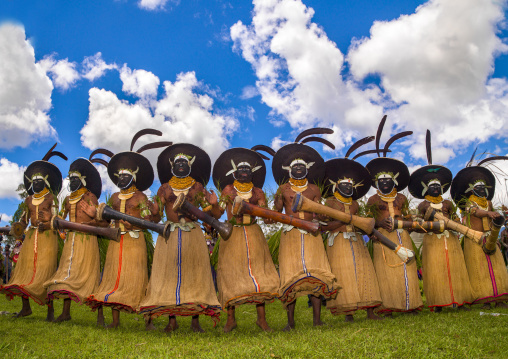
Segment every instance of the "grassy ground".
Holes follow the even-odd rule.
[[[72,305],[72,321],[58,324],[45,322],[46,307],[32,305],[33,315],[19,319],[12,319],[10,314],[0,315],[0,356],[15,358],[52,357],[56,358],[75,357],[187,357],[210,358],[319,358],[334,357],[401,358],[508,358],[508,316],[479,315],[481,311],[508,314],[508,309],[493,309],[486,311],[475,306],[471,312],[458,312],[452,309],[446,309],[440,314],[432,313],[427,309],[417,316],[401,314],[382,321],[367,321],[364,311],[355,316],[355,323],[344,323],[344,316],[332,316],[324,307],[322,317],[327,326],[316,328],[312,327],[312,315],[305,298],[299,298],[296,311],[297,329],[290,333],[281,332],[286,323],[286,315],[279,301],[266,306],[268,321],[275,331],[271,333],[261,332],[254,324],[256,317],[254,306],[244,306],[237,309],[238,329],[226,335],[221,330],[226,318],[223,312],[221,323],[214,328],[210,318],[201,317],[201,324],[207,333],[197,334],[190,331],[190,318],[179,318],[180,329],[168,335],[161,331],[168,322],[164,317],[154,321],[158,331],[145,332],[143,318],[137,315],[121,314],[121,328],[114,330],[99,329],[95,326],[96,315],[85,307]],[[0,311],[17,312],[21,306],[21,300],[17,298],[10,302],[0,297]],[[61,313],[62,301],[55,301],[55,317]],[[111,310],[105,309],[106,321],[111,321]]]

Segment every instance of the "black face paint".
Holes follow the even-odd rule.
[[[118,180],[117,185],[120,189],[125,189],[129,188],[132,184],[135,184],[135,182],[132,175],[127,173],[123,173],[118,176]]]
[[[395,184],[392,178],[381,178],[379,179],[378,180],[378,188],[382,194],[389,194],[393,189],[395,185]]]
[[[304,179],[307,175],[307,169],[306,165],[299,163],[295,164],[291,167],[291,177],[294,179]]]
[[[174,162],[173,170],[173,174],[176,176],[180,178],[187,177],[190,173],[190,168],[188,160],[180,158]]]
[[[429,196],[436,197],[440,196],[442,193],[442,189],[441,184],[436,183],[432,183],[428,188],[427,193]]]
[[[32,188],[34,193],[39,193],[42,191],[46,188],[46,184],[44,180],[42,179],[34,179],[32,183]]]
[[[72,176],[74,177],[70,177],[69,182],[69,190],[72,192],[76,191],[81,187],[82,183],[79,177],[78,177]]]
[[[348,198],[352,197],[353,193],[353,185],[352,183],[342,182],[344,183],[340,183],[337,185],[337,189],[340,194],[345,197]]]
[[[486,197],[486,188],[484,184],[479,184],[474,186],[473,191],[474,194],[479,197]]]
[[[237,168],[237,172],[236,170],[234,176],[237,181],[241,183],[247,183],[252,182],[252,171],[250,167],[251,166],[246,166],[242,165]]]

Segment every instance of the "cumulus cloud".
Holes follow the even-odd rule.
[[[75,84],[80,77],[79,73],[76,69],[77,64],[74,62],[69,62],[67,58],[62,60],[55,60],[56,54],[52,54],[44,57],[39,63],[42,68],[48,73],[50,74],[54,85],[59,88],[65,91]]]
[[[12,220],[12,216],[8,215],[4,213],[0,213],[0,223],[2,223],[2,226],[7,225],[11,225],[8,223]]]
[[[138,5],[140,8],[151,11],[163,10],[168,2],[170,2],[174,4],[174,5],[178,5],[180,2],[180,0],[139,0]]]
[[[20,197],[16,191],[19,184],[23,183],[23,174],[27,167],[20,166],[16,163],[12,162],[5,158],[0,158],[0,198],[12,198],[16,199]]]
[[[432,128],[434,141],[438,145],[443,145],[439,159],[445,162],[450,159],[459,148],[474,142],[484,142],[498,134],[498,129],[508,124],[508,91],[506,79],[489,78],[493,72],[495,56],[506,52],[508,48],[497,35],[498,27],[504,19],[503,4],[499,2],[480,2],[473,0],[458,1],[444,0],[432,0],[418,8],[414,14],[402,16],[395,20],[386,22],[375,22],[370,31],[370,37],[354,42],[349,52],[348,57],[352,74],[360,79],[370,74],[377,74],[380,78],[382,87],[398,107],[389,113],[400,126],[416,130],[415,143],[423,143],[425,129]],[[415,147],[410,150],[413,157],[423,158],[425,152]]]
[[[7,23],[0,25],[0,83],[0,128],[0,148],[7,149],[18,147],[25,147],[36,140],[57,136],[51,124],[48,112],[52,107],[51,96],[53,85],[42,66],[35,61],[34,50],[32,46],[26,38],[24,28],[19,25]]]
[[[138,97],[142,99],[149,97],[156,97],[158,88],[160,83],[159,78],[152,73],[142,69],[138,70],[132,70],[125,65],[124,65],[120,71],[120,78],[123,83],[122,89],[125,93],[133,95]]]
[[[91,149],[101,147],[116,152],[128,150],[133,135],[138,131],[145,128],[154,128],[163,132],[164,137],[148,136],[140,138],[136,144],[135,148],[139,148],[146,143],[163,140],[192,143],[201,147],[209,154],[213,162],[229,145],[228,139],[238,126],[237,120],[232,116],[214,111],[214,101],[209,95],[198,93],[203,86],[197,79],[194,72],[180,73],[175,82],[163,81],[164,92],[161,98],[148,102],[142,100],[132,103],[119,99],[116,94],[103,89],[93,88],[89,91],[89,119],[81,131],[81,140],[84,146]],[[146,154],[154,163],[159,151],[147,151]],[[132,94],[141,94],[142,92],[133,90]],[[128,73],[136,73],[129,70]]]
[[[505,78],[492,78],[495,57],[507,52],[508,48],[497,35],[504,20],[503,6],[506,2],[490,2],[443,0],[432,0],[417,8],[413,14],[403,15],[394,20],[374,23],[368,37],[354,41],[345,57],[318,25],[312,22],[314,11],[299,0],[255,0],[251,25],[238,22],[230,28],[233,49],[251,64],[257,78],[256,87],[263,103],[271,108],[271,124],[278,126],[287,121],[295,130],[320,125],[336,128],[336,133],[330,137],[339,151],[352,143],[353,139],[373,134],[384,113],[389,117],[383,136],[383,141],[395,132],[411,129],[416,133],[405,143],[412,160],[425,159],[424,138],[427,127],[433,131],[435,160],[444,164],[466,146],[474,142],[483,142],[500,135],[498,129],[508,125],[508,85]],[[364,80],[369,74],[380,78],[380,85]]]
[[[245,25],[240,21],[231,27],[231,37],[234,42],[234,50],[239,52],[252,66],[257,77],[256,88],[263,102],[271,108],[271,123],[276,126],[281,126],[281,120],[287,121],[294,128],[299,130],[317,125],[334,126],[346,129],[339,133],[350,138],[353,133],[365,132],[372,129],[372,123],[379,120],[382,115],[382,107],[373,103],[380,98],[379,90],[373,87],[363,91],[359,89],[355,83],[341,75],[344,63],[344,56],[334,43],[328,38],[322,28],[311,21],[315,11],[298,1],[288,0],[274,1],[254,1],[252,25]],[[247,98],[256,94],[252,89],[247,88],[242,97]],[[342,141],[337,143],[339,150],[343,147]]]
[[[114,64],[107,64],[102,58],[102,52],[97,52],[94,56],[85,57],[82,63],[82,77],[92,81],[103,76],[107,70],[117,69],[117,65],[113,63]]]

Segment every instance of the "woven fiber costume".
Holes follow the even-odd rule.
[[[70,320],[70,299],[79,304],[83,304],[87,297],[96,291],[100,280],[100,260],[99,249],[96,235],[75,231],[68,231],[57,271],[51,279],[43,284],[47,290],[49,299],[59,298],[64,299],[64,313],[56,321]],[[79,158],[70,164],[69,175],[70,182],[69,187],[71,194],[65,198],[63,205],[63,219],[69,214],[69,221],[91,225],[98,225],[95,216],[102,187],[101,178],[98,171],[92,163],[93,152],[89,159]]]
[[[20,221],[25,227],[30,220],[31,225],[25,233],[25,237],[13,275],[8,283],[0,288],[0,292],[5,293],[10,300],[15,296],[23,296],[23,309],[17,316],[23,316],[31,314],[28,298],[32,299],[38,304],[42,305],[47,303],[47,293],[43,284],[54,275],[57,268],[58,233],[50,227],[50,219],[58,212],[56,196],[60,191],[62,184],[62,176],[60,170],[48,160],[55,155],[67,160],[62,153],[52,150],[56,147],[56,143],[41,160],[31,163],[24,173],[24,184],[29,195],[25,201],[25,210]],[[48,310],[48,320],[53,321],[53,311],[52,306]]]
[[[465,168],[459,171],[451,183],[451,195],[455,202],[461,209],[467,226],[477,231],[490,233],[494,221],[502,220],[501,215],[494,211],[491,200],[494,195],[496,182],[493,173],[481,165],[493,160],[508,159],[508,157],[499,156],[487,158],[479,162],[476,166],[472,165],[474,158],[474,154]],[[492,254],[486,254],[482,248],[483,243],[478,243],[465,236],[464,241],[464,256],[470,282],[477,300],[473,303],[503,302],[508,300],[508,275],[501,251],[497,250]]]
[[[319,325],[320,296],[327,298],[335,298],[338,290],[337,281],[331,270],[321,236],[314,237],[303,230],[295,228],[289,225],[284,225],[280,240],[279,255],[279,271],[280,279],[279,296],[285,307],[291,306],[288,310],[288,329],[294,328],[294,322],[291,318],[297,297],[310,294],[315,302],[314,324]],[[309,137],[298,143],[302,139],[311,134],[333,133],[332,130],[316,128],[304,131],[296,138],[295,142],[284,146],[277,151],[273,158],[272,169],[275,181],[281,184],[276,193],[274,203],[274,209],[280,212],[284,209],[287,215],[293,215],[306,220],[312,220],[315,214],[301,211],[293,214],[291,207],[294,198],[297,192],[314,201],[319,202],[321,198],[321,193],[316,183],[322,183],[325,173],[324,162],[321,156],[315,150],[304,143],[315,140],[326,144],[333,148],[332,144],[321,138]]]
[[[376,137],[376,151],[380,157],[372,159],[366,166],[370,173],[377,193],[369,198],[366,206],[373,208],[372,212],[380,232],[393,242],[406,248],[412,248],[412,242],[408,232],[402,229],[391,231],[390,218],[401,218],[405,209],[407,209],[407,198],[399,192],[407,187],[409,180],[409,172],[407,166],[401,161],[386,157],[390,145],[396,140],[413,133],[409,131],[400,133],[389,139],[383,149],[379,149],[379,143],[386,116],[384,116],[380,124]],[[379,243],[374,243],[374,256],[373,260],[383,303],[377,310],[381,312],[403,312],[420,310],[423,305],[419,287],[416,262],[409,264],[402,261],[394,252],[388,251]]]
[[[147,254],[144,234],[141,229],[123,220],[115,221],[114,226],[120,229],[122,234],[119,242],[110,241],[108,248],[101,282],[96,292],[89,296],[86,302],[93,310],[102,306],[112,307],[113,311],[113,322],[109,327],[116,327],[119,323],[119,311],[130,313],[136,312],[143,297],[148,281]],[[118,153],[112,156],[107,166],[109,177],[120,190],[111,196],[111,207],[116,211],[157,223],[160,219],[157,206],[150,202],[143,192],[152,185],[154,177],[153,169],[148,159],[139,153],[147,149],[160,147],[159,142],[146,145],[134,152],[132,150],[137,139],[145,134],[162,135],[160,131],[146,129],[138,132],[132,139],[130,151]],[[100,150],[102,154],[111,155],[110,151]]]
[[[354,226],[335,220],[325,219],[330,221],[326,227],[327,231],[326,249],[332,272],[337,278],[338,284],[341,288],[336,299],[327,301],[327,308],[335,315],[345,314],[348,321],[352,321],[355,311],[364,309],[368,311],[368,317],[372,319],[379,319],[372,311],[381,304],[381,297],[378,282],[371,257],[362,236]],[[347,152],[345,158],[338,158],[330,160],[325,163],[326,171],[325,180],[328,184],[328,192],[331,196],[326,199],[325,205],[351,215],[357,215],[359,207],[358,199],[363,197],[371,187],[370,173],[359,163],[347,157],[361,146],[374,140],[374,135],[358,141]]]
[[[432,309],[450,306],[461,306],[465,304],[471,304],[474,300],[473,293],[468,277],[462,249],[457,234],[448,230],[441,233],[435,233],[428,231],[423,237],[422,259],[423,283],[427,306]],[[419,212],[423,217],[430,207],[441,213],[446,217],[453,219],[454,215],[452,201],[441,198],[449,188],[453,177],[451,171],[443,166],[432,164],[430,131],[427,131],[427,141],[426,139],[428,165],[421,167],[411,174],[408,188],[413,197],[424,200],[418,206]]]
[[[279,277],[271,257],[266,239],[260,227],[256,222],[256,218],[249,215],[233,216],[232,209],[234,199],[238,196],[249,203],[266,208],[266,197],[262,190],[266,173],[266,168],[262,156],[255,151],[243,148],[233,148],[222,153],[215,163],[213,171],[213,180],[217,188],[222,188],[220,206],[222,210],[227,212],[228,220],[234,225],[232,234],[229,239],[220,241],[217,272],[219,299],[223,308],[228,309],[228,323],[224,330],[228,331],[237,326],[234,317],[234,307],[243,304],[255,304],[260,305],[271,301],[278,296]],[[265,323],[264,315],[264,308],[258,307],[258,326],[261,319]],[[275,153],[272,149],[264,146],[257,146],[252,149],[262,149],[274,155]],[[270,329],[266,323],[265,331]]]
[[[168,221],[172,222],[169,240],[159,235],[155,249],[151,277],[146,294],[140,306],[140,311],[149,319],[163,315],[170,317],[170,323],[166,328],[167,332],[176,328],[176,321],[172,322],[175,316],[194,316],[195,321],[192,325],[193,330],[202,331],[197,320],[198,315],[208,315],[215,321],[219,319],[220,309],[213,282],[208,249],[200,224],[194,220],[172,209],[178,195],[183,193],[189,202],[204,209],[217,219],[221,216],[216,196],[204,189],[210,178],[211,164],[209,156],[200,148],[191,144],[179,143],[166,148],[158,157],[157,166],[161,186],[157,194],[161,213],[165,208]]]

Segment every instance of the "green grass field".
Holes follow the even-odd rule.
[[[108,330],[96,327],[96,315],[86,307],[73,304],[71,309],[72,321],[63,323],[45,323],[46,308],[32,303],[33,315],[19,319],[13,319],[10,314],[0,315],[0,355],[7,358],[44,358],[89,357],[128,358],[145,357],[245,358],[424,358],[508,358],[508,316],[479,315],[484,310],[476,306],[469,312],[458,312],[453,309],[445,309],[441,314],[433,313],[426,309],[418,315],[396,314],[394,318],[381,321],[366,321],[365,311],[357,314],[354,323],[344,323],[344,316],[333,316],[323,307],[322,319],[327,325],[317,328],[312,327],[312,313],[308,307],[306,298],[299,298],[296,311],[297,329],[288,334],[280,330],[286,325],[286,314],[279,301],[266,306],[268,321],[275,331],[271,333],[261,332],[255,325],[256,315],[254,306],[242,306],[237,309],[238,329],[228,334],[221,333],[226,317],[223,312],[221,321],[216,328],[208,317],[201,317],[201,324],[206,333],[197,334],[190,331],[190,318],[178,319],[180,329],[168,335],[162,331],[167,323],[166,317],[155,320],[157,331],[148,332],[144,331],[144,322],[142,316],[121,314],[121,328],[114,330]],[[0,297],[0,311],[17,312],[21,306],[20,298],[10,301]],[[62,301],[55,301],[55,317],[61,313]],[[508,310],[494,308],[486,312],[508,314]],[[111,312],[106,308],[105,313],[107,323],[111,321]]]

